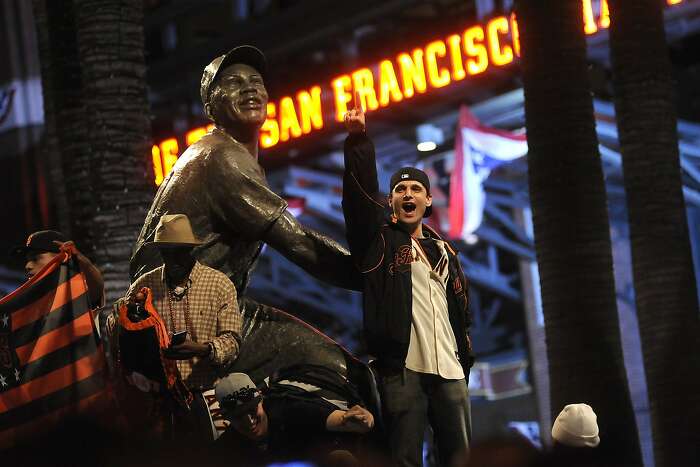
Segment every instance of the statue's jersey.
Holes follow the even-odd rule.
[[[287,205],[284,200],[269,189],[263,170],[255,159],[250,156],[243,146],[221,130],[216,128],[184,152],[158,190],[136,244],[130,264],[131,280],[161,265],[162,261],[156,248],[151,244],[159,218],[165,214],[186,214],[190,220],[195,236],[204,243],[194,249],[194,256],[202,263],[224,273],[232,280],[240,298],[244,292],[262,246],[262,239],[265,233],[283,213]]]

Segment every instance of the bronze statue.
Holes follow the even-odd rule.
[[[355,270],[348,251],[335,241],[300,224],[286,209],[287,203],[269,189],[263,170],[258,162],[258,141],[259,131],[266,118],[268,95],[265,87],[266,61],[261,51],[251,46],[239,46],[212,61],[204,70],[200,91],[206,114],[215,124],[214,129],[185,151],[158,190],[139,237],[131,261],[132,280],[162,264],[158,252],[144,244],[152,240],[157,223],[162,215],[170,213],[184,214],[189,217],[195,236],[203,242],[192,251],[198,262],[224,272],[235,285],[244,319],[242,349],[234,368],[247,373],[257,380],[282,367],[302,362],[332,367],[343,373],[349,368],[346,360],[349,356],[332,341],[287,314],[245,298],[244,294],[248,281],[264,242],[317,278],[342,287],[355,288],[360,284],[353,281]]]
[[[266,242],[290,260],[318,278],[338,286],[351,287],[351,264],[348,251],[335,241],[301,225],[286,211],[287,203],[269,189],[264,172],[258,162],[258,132],[266,117],[268,96],[263,79],[266,72],[266,63],[262,52],[251,46],[239,46],[212,61],[204,70],[200,91],[206,115],[214,122],[215,128],[184,152],[158,190],[136,244],[135,252],[131,260],[132,279],[161,265],[157,252],[142,246],[152,238],[159,217],[169,213],[182,213],[190,218],[195,235],[204,243],[193,252],[199,261],[228,275],[235,284],[238,294],[242,296],[262,246]]]

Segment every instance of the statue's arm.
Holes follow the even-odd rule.
[[[300,224],[286,209],[287,202],[270,190],[263,178],[237,162],[243,156],[232,151],[226,154],[213,154],[207,165],[207,189],[210,209],[220,223],[243,237],[253,240],[263,240],[293,262],[320,280],[342,287],[359,290],[360,286],[348,251],[337,242]]]
[[[360,280],[348,250],[334,240],[299,223],[292,215],[285,211],[271,227],[265,235],[264,240],[288,259],[301,267],[316,278],[340,287],[356,290],[361,290]]]

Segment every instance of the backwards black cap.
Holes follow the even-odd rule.
[[[430,195],[430,182],[426,173],[421,170],[414,167],[403,167],[394,173],[391,177],[389,191],[391,193],[396,185],[401,182],[411,180],[420,182],[425,188],[428,194]],[[427,206],[423,217],[429,217],[432,213],[432,206]]]

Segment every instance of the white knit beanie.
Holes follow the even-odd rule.
[[[582,403],[566,405],[556,419],[552,428],[552,438],[557,442],[563,445],[575,447],[596,447],[600,441],[596,415],[593,410],[589,405]]]

